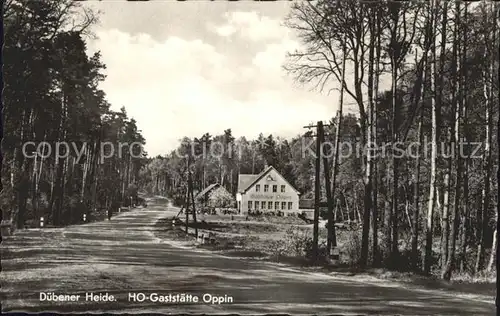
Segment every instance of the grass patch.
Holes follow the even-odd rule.
[[[312,225],[306,225],[302,221],[301,225],[284,223],[289,219],[276,217],[272,219],[261,216],[264,220],[258,221],[253,219],[248,221],[224,219],[217,215],[205,216],[203,223],[199,221],[198,228],[215,232],[216,236],[214,244],[197,244],[197,248],[213,251],[228,256],[288,264],[293,266],[314,269],[325,272],[332,272],[345,274],[346,276],[367,275],[380,280],[390,280],[404,283],[409,286],[419,286],[425,288],[483,295],[494,295],[496,288],[496,272],[472,276],[468,274],[453,274],[452,280],[448,282],[442,280],[437,276],[426,276],[411,272],[400,272],[383,269],[361,269],[356,264],[360,251],[360,243],[361,229],[353,230],[336,229],[336,235],[340,258],[335,264],[323,263],[312,265],[303,250],[307,242],[294,239],[312,238]],[[167,232],[165,236],[177,240],[196,242],[194,236],[187,236],[184,231],[184,226],[172,227],[172,220],[163,220],[157,223]],[[326,240],[327,229],[320,227],[319,234],[320,243]],[[217,233],[227,233],[242,234],[237,236],[217,235]],[[206,221],[210,218],[217,219],[213,221]],[[289,222],[296,223],[293,219]]]

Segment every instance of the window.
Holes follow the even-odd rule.
[[[264,192],[268,192],[269,190],[269,185],[264,185]]]
[[[258,210],[259,208],[259,201],[255,201],[255,210]]]
[[[256,185],[256,192],[260,192],[260,185]]]
[[[286,209],[286,202],[282,202],[281,205],[281,209],[284,209],[282,210]]]
[[[293,207],[293,202],[288,202],[288,210],[291,210]]]
[[[253,205],[252,201],[248,201],[248,209],[252,209],[253,206],[252,203]]]
[[[266,202],[265,201],[261,201],[261,209],[266,209]]]
[[[277,185],[273,185],[273,193],[276,193],[277,191]]]
[[[275,209],[278,210],[279,210],[279,202],[275,202]]]
[[[285,185],[281,185],[281,192],[284,193],[285,191]]]
[[[273,203],[274,202],[270,201],[268,203],[268,209],[273,209]]]

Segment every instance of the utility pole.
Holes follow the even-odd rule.
[[[325,142],[324,123],[318,120],[317,125],[306,126],[303,128],[316,128],[316,135],[311,136],[316,138],[316,149],[315,172],[315,198],[314,211],[313,234],[313,251],[314,259],[317,260],[319,253],[318,243],[319,235],[319,216],[320,207],[327,207],[328,211],[327,215],[328,221],[327,227],[328,231],[327,244],[327,254],[329,258],[333,247],[337,247],[334,222],[334,206],[332,193],[330,183],[330,168],[328,159],[322,149],[322,144]],[[327,201],[326,203],[321,203],[321,183],[320,178],[321,160],[323,160],[325,179],[325,186]]]
[[[188,234],[189,222],[189,188],[186,184],[186,192],[185,203],[184,203],[186,215],[185,222],[185,226],[186,234]]]
[[[196,214],[195,201],[194,197],[193,186],[191,170],[189,169],[190,165],[190,160],[191,156],[189,156],[188,161],[188,204],[189,202],[189,193],[191,196],[192,214],[195,230],[195,236],[197,239],[198,235],[198,231]]]
[[[320,174],[321,150],[322,126],[322,122],[319,121],[317,124],[316,147],[315,175],[315,197],[314,212],[313,235],[313,248],[314,260],[318,259],[318,253],[319,225],[319,214],[320,192]]]
[[[330,184],[330,167],[328,159],[325,155],[321,149],[321,153],[323,156],[323,162],[325,178],[325,187],[327,199],[328,217],[327,230],[328,228],[327,239],[327,255],[330,256],[332,252],[332,248],[335,248],[337,245],[335,231],[335,221],[334,212],[333,197],[332,190]],[[320,137],[321,135],[321,142],[325,142],[323,127],[321,124]]]
[[[187,180],[185,201],[182,207],[180,213],[185,207],[186,215],[185,224],[186,230],[186,234],[188,234],[189,224],[189,213],[192,212],[192,217],[195,230],[195,237],[198,238],[198,232],[196,214],[195,201],[194,197],[192,177],[190,168],[191,162],[191,156],[188,156],[187,161]]]

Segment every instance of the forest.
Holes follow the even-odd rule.
[[[340,92],[336,110],[332,105],[332,117],[322,118],[328,123],[327,140],[333,144],[333,155],[328,155],[332,168],[331,185],[335,204],[333,217],[338,221],[355,220],[362,222],[359,266],[397,269],[407,262],[412,270],[449,279],[454,271],[477,275],[495,270],[497,240],[498,174],[499,33],[498,4],[491,2],[477,3],[440,1],[418,2],[367,1],[332,1],[295,2],[285,24],[295,31],[302,45],[300,49],[289,53],[284,70],[299,83],[322,94],[334,89]],[[254,139],[233,136],[230,127],[218,135],[205,134],[181,140],[178,148],[168,155],[151,158],[140,172],[139,187],[152,193],[171,196],[179,204],[185,191],[188,171],[192,172],[194,187],[198,191],[213,183],[221,183],[231,194],[236,194],[238,174],[258,173],[271,164],[302,193],[301,199],[313,198],[314,192],[314,156],[304,154],[304,140],[314,135],[312,130],[290,139],[262,134]],[[363,155],[343,155],[341,145],[347,144],[362,148],[388,148],[382,156],[379,151],[366,150]],[[214,141],[223,145],[224,150],[215,155],[202,154]],[[394,143],[406,150],[413,149],[417,155],[396,156]],[[347,102],[354,102],[357,111],[347,111]]]
[[[43,217],[45,225],[60,226],[82,222],[83,214],[90,220],[101,209],[108,208],[114,203],[127,203],[130,191],[137,191],[135,184],[140,168],[147,161],[136,152],[124,150],[122,155],[112,155],[100,153],[101,149],[112,148],[101,144],[138,143],[145,144],[145,140],[138,129],[135,120],[127,116],[126,110],[114,111],[106,100],[106,94],[97,87],[106,77],[102,74],[105,67],[98,52],[92,56],[87,55],[86,40],[92,36],[91,28],[98,22],[98,14],[74,1],[25,1],[12,0],[4,2],[4,36],[3,57],[4,65],[2,165],[2,182],[1,203],[3,220],[10,220],[15,229],[30,226],[38,227],[39,219]],[[68,144],[69,151],[55,155],[57,144]],[[23,146],[29,142],[31,146]]]

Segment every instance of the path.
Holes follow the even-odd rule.
[[[483,301],[440,291],[428,291],[404,288],[394,283],[367,283],[347,277],[336,277],[319,274],[302,272],[270,263],[248,261],[175,246],[155,237],[154,224],[158,219],[175,215],[178,210],[159,205],[150,205],[145,209],[140,209],[118,215],[111,220],[58,229],[32,229],[21,232],[2,244],[2,311],[24,311],[93,312],[230,313],[252,314],[261,313],[338,314],[435,315],[493,315],[495,311],[494,301]],[[188,293],[201,297],[206,293],[218,296],[232,296],[234,302],[230,304],[214,304],[196,303],[184,305],[146,301],[142,302],[128,302],[128,293],[155,293],[163,294]],[[79,294],[82,298],[76,302],[54,303],[39,301],[41,291],[62,294]],[[94,302],[85,300],[85,293],[91,291],[95,293],[106,292],[115,296],[116,302]]]

